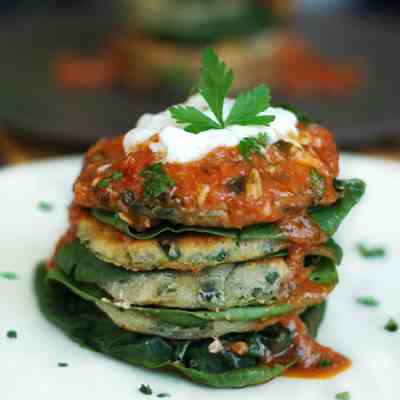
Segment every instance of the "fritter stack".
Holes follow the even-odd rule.
[[[192,186],[201,197],[202,177],[197,173],[206,167],[198,163],[182,179],[189,185],[182,189],[179,179],[189,166],[172,169],[148,162],[147,148],[126,157],[121,138],[102,140],[87,152],[82,171],[74,186],[75,198],[70,210],[70,228],[59,242],[52,260],[37,270],[37,287],[42,309],[50,320],[58,325],[79,343],[127,362],[151,368],[168,367],[176,369],[195,381],[214,387],[242,387],[267,381],[289,369],[305,370],[341,368],[348,363],[344,357],[319,345],[313,340],[323,316],[326,298],[338,282],[336,267],[341,262],[341,249],[331,238],[344,218],[364,193],[364,184],[359,180],[337,181],[337,155],[335,150],[323,153],[324,145],[332,140],[325,130],[314,124],[303,129],[309,143],[300,160],[291,144],[279,142],[267,148],[267,159],[255,156],[252,164],[241,159],[242,172],[238,178],[232,177],[232,162],[237,166],[238,158],[218,153],[218,170],[209,156],[207,173],[217,175],[225,184],[224,213],[214,209],[201,199],[195,205],[187,206]],[[275,214],[275,221],[268,223],[259,220],[261,213],[242,212],[260,188],[254,186],[254,170],[264,177],[266,167],[270,169],[269,189],[261,184],[261,189],[279,192],[270,208],[279,207],[282,215]],[[149,175],[153,177],[164,173],[164,194],[144,196]],[[292,187],[288,167],[292,168],[295,159],[299,163],[294,172],[297,189]],[[311,152],[316,142],[320,151]],[[221,177],[221,167],[227,176]],[[239,220],[244,226],[235,227]]]

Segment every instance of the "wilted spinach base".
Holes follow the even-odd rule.
[[[137,365],[149,368],[171,368],[177,370],[193,381],[216,388],[237,388],[264,383],[282,374],[286,369],[295,364],[296,359],[286,365],[276,364],[272,368],[259,363],[257,357],[240,357],[228,352],[224,352],[219,355],[211,354],[205,350],[212,339],[187,341],[172,340],[150,335],[144,335],[125,331],[114,324],[91,303],[80,298],[61,285],[49,285],[45,279],[47,272],[44,264],[40,264],[37,268],[35,275],[35,286],[40,308],[44,316],[80,345],[105,354],[133,365]],[[324,304],[308,308],[302,315],[311,335],[315,336],[323,319],[325,308]],[[248,340],[251,335],[260,335],[260,333],[248,333],[244,334],[232,334],[222,337],[232,340],[239,340],[245,336]]]

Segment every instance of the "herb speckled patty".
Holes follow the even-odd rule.
[[[162,235],[154,239],[138,240],[129,237],[117,231],[110,226],[100,222],[88,214],[81,213],[77,221],[77,235],[81,242],[97,257],[105,261],[131,270],[142,271],[157,269],[200,270],[206,267],[214,266],[224,263],[238,262],[265,257],[287,247],[287,241],[266,239],[242,240],[212,235],[195,233],[188,233],[176,235]]]

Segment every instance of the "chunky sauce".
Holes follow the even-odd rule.
[[[144,207],[139,214],[148,213],[147,217],[135,215],[122,200],[123,193],[127,193],[140,204],[172,209],[172,213],[167,218],[175,222],[190,225],[217,226],[228,228],[238,228],[262,222],[275,222],[290,214],[298,213],[313,205],[328,205],[337,200],[337,194],[333,186],[333,179],[338,175],[338,158],[336,148],[331,134],[319,125],[310,125],[302,128],[299,135],[303,143],[300,147],[287,142],[279,142],[267,148],[264,157],[252,156],[251,161],[245,161],[236,148],[220,147],[200,160],[183,164],[169,163],[163,165],[163,170],[174,182],[174,186],[156,200],[149,203],[144,197],[144,180],[139,173],[146,167],[159,161],[159,155],[149,148],[149,142],[139,145],[135,152],[126,155],[122,145],[122,137],[101,140],[87,153],[82,171],[74,186],[75,202],[82,207],[95,207],[122,212],[136,229],[143,230],[157,223],[156,217]],[[313,170],[323,177],[325,189],[321,197],[315,192],[310,175]],[[110,179],[113,172],[122,172],[121,178],[114,181]],[[110,180],[106,186],[100,184],[105,179]]]
[[[298,316],[293,317],[283,317],[279,322],[293,332],[294,338],[293,354],[298,361],[295,366],[291,367],[285,374],[287,376],[301,378],[328,378],[336,375],[351,367],[351,361],[342,355],[327,347],[323,346],[318,343],[308,334],[306,326]]]

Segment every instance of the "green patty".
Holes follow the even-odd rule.
[[[80,217],[77,234],[80,240],[97,257],[107,262],[135,271],[146,271],[156,269],[199,270],[203,268],[228,263],[238,262],[265,257],[275,253],[287,247],[287,241],[268,237],[250,240],[233,237],[226,237],[202,233],[195,233],[191,232],[174,235],[163,235],[155,238],[139,240],[126,236],[121,240],[121,234],[117,234],[113,227],[100,222],[94,217],[88,215]]]
[[[272,270],[267,274],[262,269],[270,269],[271,265],[262,266],[260,261],[231,267],[232,279],[226,278],[226,271],[230,266],[217,267],[198,275],[194,274],[169,272],[169,277],[165,278],[166,273],[138,273],[121,270],[98,259],[77,242],[65,246],[69,251],[59,253],[56,260],[59,265],[57,269],[49,271],[47,281],[62,284],[77,295],[88,301],[92,302],[105,313],[118,325],[128,330],[144,334],[152,334],[177,339],[196,339],[219,336],[232,332],[242,332],[260,330],[270,323],[273,318],[289,313],[299,312],[308,306],[321,302],[321,297],[308,296],[306,292],[301,298],[297,298],[295,305],[290,305],[290,290],[286,293],[288,304],[280,304],[274,297],[274,285],[281,277],[282,271],[278,272],[280,267],[289,275],[285,262],[282,258],[274,259]],[[258,306],[241,306],[235,303],[233,307],[214,311],[192,310],[194,311],[163,307],[156,308],[135,306],[130,300],[135,298],[133,289],[128,295],[129,297],[110,295],[103,288],[112,287],[121,295],[120,289],[139,278],[139,285],[133,286],[140,292],[140,281],[147,278],[149,286],[155,285],[167,278],[172,285],[175,277],[179,281],[181,293],[185,291],[185,278],[187,291],[198,294],[192,284],[204,280],[212,290],[207,293],[210,297],[203,298],[202,301],[225,301],[226,299],[218,299],[217,293],[232,295],[231,301],[241,301],[242,295],[247,303],[257,304],[264,300],[269,299],[268,305]],[[311,268],[310,279],[326,287],[325,296],[331,291],[337,282],[337,275],[334,262],[325,256],[312,256],[309,262]],[[185,302],[191,295],[174,300],[180,302],[180,306],[188,308]],[[151,296],[151,292],[145,295],[146,287],[143,287],[143,296]],[[272,276],[271,271],[277,273]]]
[[[45,285],[46,270],[43,264],[36,269],[35,286],[41,310],[48,320],[56,325],[75,341],[81,345],[134,365],[139,365],[148,368],[173,368],[195,381],[209,386],[222,388],[241,387],[263,383],[283,373],[295,360],[289,362],[284,365],[279,364],[272,367],[259,363],[268,351],[271,355],[284,352],[292,344],[292,334],[277,324],[257,333],[233,334],[221,337],[221,341],[245,341],[249,346],[249,353],[245,356],[237,356],[229,351],[213,354],[207,351],[212,339],[189,341],[178,341],[155,336],[132,333],[118,327],[106,316],[97,310],[93,303],[84,300],[61,285]],[[309,309],[302,316],[308,327],[311,334],[315,335],[322,320],[325,307],[321,305]]]
[[[292,274],[284,258],[277,256],[259,260],[233,264],[223,264],[215,267],[207,268],[197,273],[172,270],[145,272],[134,272],[122,269],[98,259],[76,239],[71,243],[64,245],[58,250],[55,260],[59,269],[76,282],[94,284],[103,289],[106,296],[121,304],[136,305],[153,305],[170,308],[199,309],[225,309],[250,305],[271,305],[290,296],[290,281]],[[314,250],[313,255],[307,257],[306,262],[312,270],[310,277],[316,282],[333,288],[337,281],[337,275],[335,265],[340,263],[341,253],[340,249],[331,239],[324,247]]]
[[[286,287],[290,276],[289,268],[283,258],[276,258],[236,264],[228,264],[203,270],[199,273],[169,271],[141,273],[132,273],[127,281],[106,282],[100,285],[111,297],[119,301],[141,305],[158,305],[164,307],[195,309],[203,308],[207,309],[226,308],[256,304],[272,304]]]
[[[197,339],[220,336],[232,332],[242,332],[259,330],[270,324],[273,318],[289,313],[301,311],[301,306],[281,305],[252,307],[232,308],[225,311],[188,311],[176,309],[139,307],[128,306],[112,302],[96,285],[80,283],[57,269],[47,273],[46,279],[49,284],[60,284],[67,288],[78,296],[85,300],[93,303],[109,317],[117,325],[127,330],[143,334],[152,334],[174,339]],[[313,304],[311,300],[307,305]]]

